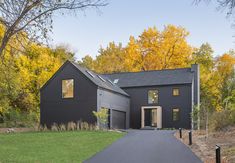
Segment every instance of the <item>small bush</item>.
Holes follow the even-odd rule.
[[[89,130],[89,124],[86,122],[81,122],[81,130]]]
[[[76,125],[77,129],[76,127],[76,130],[81,130],[81,124],[80,123],[82,122],[78,121]]]
[[[97,118],[98,122],[98,126],[103,129],[106,129],[107,128],[108,116],[109,116],[108,113],[108,109],[103,107],[98,111],[96,112],[97,111],[93,111],[93,115]]]
[[[48,129],[46,125],[43,126],[43,131],[48,131]]]
[[[52,127],[51,125],[51,130],[54,131],[59,131],[59,128],[57,124],[55,123],[53,123]]]
[[[62,131],[66,131],[66,126],[64,124],[60,124],[59,126],[59,130]]]
[[[212,130],[220,130],[230,125],[231,125],[235,124],[235,110],[225,110],[218,112],[214,112],[210,118],[210,123],[209,123],[211,131]]]
[[[81,130],[85,130],[94,131],[99,130],[98,126],[93,124],[90,124],[86,122],[78,121],[77,123],[71,122],[70,122],[66,124],[61,124],[59,125],[55,123],[54,122],[52,126],[50,126],[50,131],[73,131],[77,130],[77,131]],[[48,131],[48,129],[46,125],[45,126],[41,125],[40,125],[36,127],[35,131]]]
[[[3,118],[1,118],[3,122],[1,125],[3,127],[34,127],[37,122],[38,122],[38,118],[36,114],[37,113],[34,113],[22,112],[16,109],[12,109],[10,110],[2,116],[1,117]]]
[[[69,131],[73,131],[76,130],[77,126],[76,128],[76,123],[72,122],[69,122],[67,126],[67,130]]]
[[[91,124],[89,126],[89,130],[93,131],[97,130],[97,125]]]

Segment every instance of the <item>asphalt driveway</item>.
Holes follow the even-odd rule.
[[[120,139],[102,151],[98,153],[89,159],[84,162],[87,163],[203,163],[197,156],[193,154],[189,148],[176,139],[173,135],[174,131],[152,130],[132,130],[124,137]]]

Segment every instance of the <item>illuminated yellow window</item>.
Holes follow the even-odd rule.
[[[173,96],[179,96],[180,92],[179,93],[179,88],[174,88],[173,91]]]
[[[148,103],[151,104],[158,103],[158,91],[156,90],[149,90],[148,93]]]
[[[180,109],[178,108],[174,108],[172,111],[172,115],[173,121],[178,121],[180,118]]]
[[[74,96],[74,80],[73,79],[69,79],[67,80],[62,80],[62,98],[73,98]]]

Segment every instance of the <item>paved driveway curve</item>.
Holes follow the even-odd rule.
[[[174,131],[152,130],[131,130],[127,135],[115,142],[110,146],[95,155],[89,159],[84,162],[87,163],[203,163],[196,155],[192,153],[190,149],[179,141],[173,135]]]

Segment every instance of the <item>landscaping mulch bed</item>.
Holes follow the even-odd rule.
[[[215,145],[219,145],[221,148],[221,153],[222,163],[235,163],[235,126],[231,127],[227,127],[221,131],[213,132],[209,132],[208,137],[206,137],[206,134],[205,130],[196,130],[192,132],[192,134],[193,144],[190,146],[188,145],[189,141],[188,130],[183,130],[182,133],[182,139],[179,138],[179,134],[178,130],[175,134],[176,137],[185,144],[189,146],[194,153],[199,157],[200,157],[203,162],[208,163],[214,163],[215,161]]]

